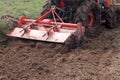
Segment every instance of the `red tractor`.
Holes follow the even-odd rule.
[[[119,8],[119,4],[116,3],[116,0],[47,0],[46,4],[42,7],[44,8],[42,13],[41,14],[42,16],[36,20],[28,19],[24,16],[19,20],[18,25],[12,32],[8,33],[8,36],[11,36],[16,37],[29,39],[46,41],[50,42],[65,43],[65,45],[67,45],[71,48],[77,44],[77,46],[81,45],[85,36],[93,36],[99,33],[99,30],[101,23],[104,23],[107,28],[112,28],[116,27],[119,20],[120,11]]]
[[[42,15],[49,10],[50,10],[51,6],[54,5],[57,7],[57,12],[62,18],[65,22],[75,23],[82,22],[82,23],[86,28],[87,32],[89,32],[88,35],[96,34],[96,32],[98,32],[100,25],[100,24],[104,22],[105,26],[108,28],[112,28],[116,27],[117,22],[119,17],[118,18],[119,12],[119,6],[120,5],[116,4],[116,0],[47,0],[47,2],[44,6],[43,8],[44,8],[43,12],[41,13]]]

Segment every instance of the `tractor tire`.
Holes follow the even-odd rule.
[[[50,10],[50,9],[52,5],[50,1],[49,0],[45,2],[47,3],[43,6],[43,11],[41,12],[41,16],[42,15]]]
[[[120,22],[120,8],[118,7],[116,7],[116,11],[117,17],[117,24],[119,24]]]
[[[114,6],[110,6],[110,7],[107,11],[105,18],[105,24],[106,28],[112,29],[117,27],[117,8]]]
[[[92,0],[85,0],[82,4],[78,6],[74,19],[75,21],[75,23],[81,22],[83,25],[84,27],[85,25],[85,31],[86,29],[85,34],[87,37],[90,36],[95,36],[99,34],[99,30],[98,32],[99,29],[101,17],[100,9],[100,5],[94,1]]]
[[[60,17],[61,16],[62,16],[63,11],[61,11],[63,10],[58,7],[59,0],[47,0],[45,5],[43,6],[43,10],[40,14],[42,15],[49,11],[51,8],[51,6],[55,6],[56,8],[57,15],[58,13]],[[52,19],[53,19],[53,15],[51,13],[50,15],[45,18]]]
[[[53,5],[57,7],[58,7],[58,4],[59,0],[47,0],[45,5],[43,7],[43,11],[41,12],[41,16],[42,15],[47,12],[51,9],[51,5],[52,7]]]

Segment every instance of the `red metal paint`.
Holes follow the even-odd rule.
[[[95,18],[94,13],[95,12],[91,11],[89,13],[88,20],[89,24],[88,28],[94,28],[95,19],[93,18]]]
[[[65,7],[64,0],[60,0],[59,7],[63,9]]]
[[[110,0],[106,0],[107,7],[110,7],[111,1]]]

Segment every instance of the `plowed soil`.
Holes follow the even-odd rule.
[[[120,80],[120,27],[119,27],[115,29],[107,29],[103,28],[101,32],[101,34],[96,37],[95,37],[88,39],[87,43],[83,45],[83,47],[71,50],[71,52],[62,54],[59,52],[62,47],[61,44],[47,43],[43,42],[39,42],[24,40],[13,38],[7,39],[9,40],[5,42],[0,45],[0,80]]]

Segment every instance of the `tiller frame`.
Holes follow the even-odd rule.
[[[70,35],[76,33],[74,32],[79,32],[79,38],[81,38],[85,31],[84,25],[83,27],[81,23],[77,24],[67,23],[64,23],[64,22],[60,16],[59,16],[55,10],[55,6],[52,6],[50,10],[46,13],[36,20],[28,19],[24,16],[21,17],[18,23],[18,26],[12,31],[7,34],[9,36],[22,38],[36,40],[46,41],[51,42],[64,43]],[[44,19],[50,15],[51,13],[53,17],[53,20],[49,19]],[[59,20],[59,23],[56,19],[56,16]]]

